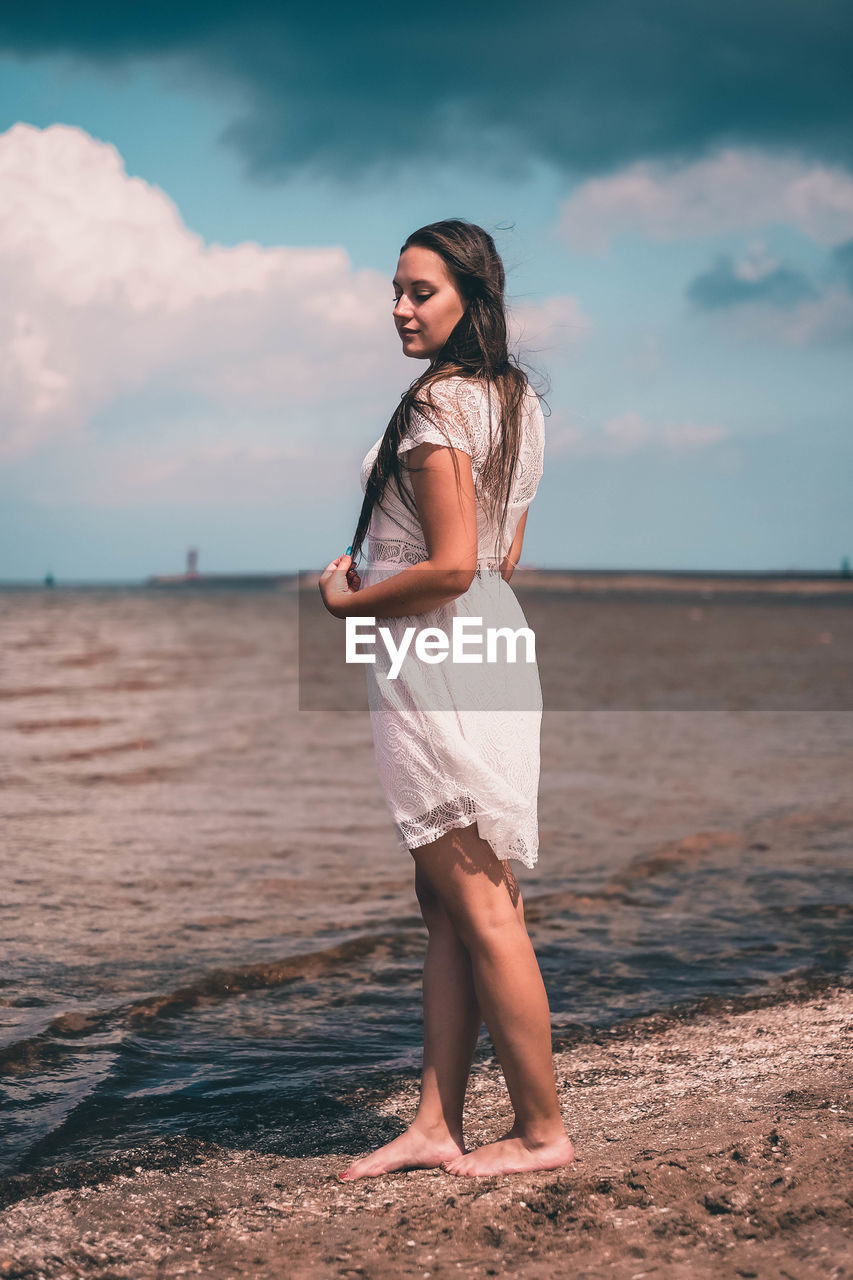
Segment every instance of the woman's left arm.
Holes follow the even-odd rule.
[[[475,490],[470,456],[461,450],[424,442],[410,450],[413,468],[410,474],[413,494],[427,550],[426,560],[364,588],[352,590],[346,580],[346,573],[351,564],[351,556],[342,556],[328,566],[318,582],[327,609],[336,617],[365,617],[388,618],[425,613],[450,602],[468,590],[474,577],[477,564],[477,520]]]

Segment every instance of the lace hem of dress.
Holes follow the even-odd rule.
[[[471,795],[462,795],[437,806],[414,820],[401,819],[394,823],[398,836],[405,848],[411,850],[432,842],[449,831],[473,825],[478,819],[490,816],[486,811],[479,810]],[[516,859],[532,870],[537,860],[537,851],[521,835],[517,835],[502,853],[495,851],[500,860]]]

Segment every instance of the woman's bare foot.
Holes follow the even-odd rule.
[[[411,1127],[401,1135],[364,1158],[355,1161],[339,1176],[341,1180],[353,1180],[360,1177],[372,1177],[396,1170],[418,1168],[436,1168],[446,1161],[464,1154],[464,1144],[454,1139],[449,1133],[442,1137],[435,1137]]]
[[[534,1144],[510,1132],[499,1140],[442,1162],[442,1168],[453,1174],[472,1176],[482,1176],[555,1169],[571,1163],[575,1156],[573,1145],[566,1135],[558,1136],[549,1142]]]

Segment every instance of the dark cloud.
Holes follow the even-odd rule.
[[[758,302],[781,308],[792,307],[807,299],[819,297],[818,290],[802,273],[780,266],[751,281],[736,274],[733,259],[721,255],[712,268],[693,279],[686,291],[688,299],[703,310],[729,308],[751,302]]]
[[[853,239],[837,246],[831,251],[829,263],[831,275],[835,277],[840,276],[846,283],[849,289],[853,292]]]
[[[213,87],[236,86],[246,106],[224,135],[257,178],[274,181],[302,168],[352,178],[427,158],[441,158],[521,173],[528,159],[544,159],[579,177],[608,170],[640,157],[695,158],[716,144],[751,144],[798,151],[853,168],[853,20],[848,0],[663,0],[648,6],[632,0],[539,0],[513,5],[475,0],[410,4],[273,3],[269,0],[149,0],[147,4],[104,5],[102,0],[52,0],[30,7],[13,0],[0,7],[0,47],[20,55],[69,54],[103,64],[134,58],[178,59],[182,74]]]

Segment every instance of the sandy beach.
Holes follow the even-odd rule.
[[[278,1280],[466,1276],[798,1280],[853,1277],[851,811],[850,610],[846,603],[675,600],[531,591],[524,602],[541,642],[550,692],[543,721],[539,866],[523,877],[526,914],[550,997],[562,1105],[578,1158],[561,1171],[480,1180],[421,1170],[348,1184],[336,1177],[349,1162],[400,1133],[415,1108],[421,1039],[419,986],[425,940],[411,879],[382,806],[366,716],[296,710],[293,606],[268,594],[67,593],[48,602],[9,595],[3,617],[8,669],[1,695],[12,710],[0,814],[11,847],[3,905],[8,943],[1,1008],[3,1143],[0,1153],[0,1280],[139,1280],[186,1275]],[[469,1145],[499,1137],[511,1118],[501,1077],[485,1037],[478,1050],[467,1107]]]
[[[848,1277],[853,1271],[853,1054],[853,989],[835,983],[818,992],[790,983],[778,993],[731,1002],[701,1001],[690,1011],[625,1022],[606,1036],[583,1038],[556,1056],[564,1114],[578,1154],[571,1166],[553,1172],[467,1180],[438,1171],[411,1171],[344,1184],[336,1176],[354,1152],[341,1149],[332,1124],[313,1132],[317,1154],[300,1158],[196,1144],[158,1165],[156,1147],[124,1154],[113,1163],[64,1169],[60,1186],[39,1194],[50,1172],[19,1180],[20,1199],[3,1213],[0,1275],[17,1279],[156,1276],[357,1277],[367,1280],[445,1275],[643,1279]],[[492,1064],[477,1069],[470,1084],[468,1143],[497,1137],[509,1119],[502,1079]],[[417,1087],[408,1080],[382,1096],[354,1095],[350,1104],[366,1114],[365,1133],[379,1142],[401,1129],[413,1113]]]

